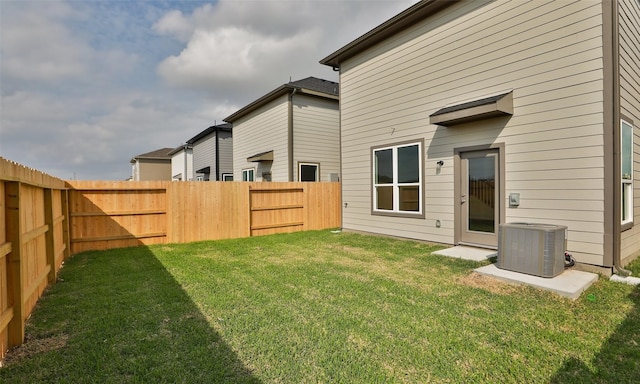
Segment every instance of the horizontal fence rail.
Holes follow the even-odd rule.
[[[340,183],[182,182],[160,181],[130,182],[88,181],[65,181],[7,160],[0,157],[0,222],[5,227],[0,232],[0,361],[9,348],[24,343],[24,324],[47,286],[55,282],[61,265],[70,255],[89,250],[99,250],[155,244],[177,243],[247,237],[277,233],[340,227],[341,223],[340,196]]]

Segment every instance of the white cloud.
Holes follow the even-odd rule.
[[[12,33],[3,33],[1,50],[3,60],[2,65],[3,75],[25,79],[56,81],[65,78],[85,74],[85,59],[90,51],[89,47],[62,24],[66,20],[82,18],[81,14],[71,8],[68,4],[57,2],[47,3],[45,7],[38,6],[42,3],[30,2],[27,11],[13,12],[13,3],[3,4],[4,17],[2,17],[3,28],[9,29]]]
[[[188,42],[194,30],[194,26],[190,19],[184,16],[180,10],[172,10],[165,14],[160,20],[153,24],[152,29],[161,35],[165,35],[173,37],[182,42]]]
[[[267,78],[279,76],[283,83],[289,71],[285,57],[292,57],[291,61],[298,61],[293,54],[297,53],[304,57],[310,53],[310,47],[317,44],[319,36],[314,30],[304,31],[297,35],[288,37],[280,37],[261,35],[254,32],[236,27],[225,27],[213,32],[201,30],[195,31],[187,47],[177,56],[173,56],[166,59],[158,66],[158,72],[169,84],[196,88],[201,87],[214,87],[233,88],[234,84],[245,82],[256,82],[261,78]]]
[[[253,89],[252,96],[258,96],[285,82],[291,77],[295,80],[312,75],[337,80],[337,75],[318,63],[320,59],[406,7],[410,2],[386,1],[320,1],[316,0],[286,1],[247,1],[221,0],[215,5],[208,4],[198,8],[188,15],[173,11],[169,12],[153,26],[156,31],[187,42],[185,48],[178,54],[168,57],[158,65],[157,72],[169,85],[194,89],[206,89],[215,94],[234,98]]]

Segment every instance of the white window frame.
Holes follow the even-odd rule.
[[[196,177],[196,181],[204,181],[204,176],[202,175],[197,175]]]
[[[633,151],[634,147],[633,140],[634,136],[633,125],[625,120],[621,120],[620,128],[621,152],[620,160],[621,182],[621,225],[633,223],[634,215],[633,208],[633,181],[634,175],[633,164],[634,166]],[[630,174],[623,174],[624,165],[622,155],[624,145],[628,146],[630,153],[630,162],[629,166],[630,170]],[[629,129],[630,133],[631,141],[628,143],[623,142],[623,129]]]
[[[315,180],[306,182],[316,182],[320,181],[319,178],[320,174],[319,172],[320,164],[318,163],[304,162],[300,162],[298,165],[298,181],[302,182],[302,167],[305,166],[313,166],[316,168],[315,173]]]
[[[242,169],[242,181],[255,181],[255,169],[253,168]]]
[[[233,181],[233,174],[231,173],[223,173],[222,176],[222,181]]]
[[[423,149],[423,141],[412,141],[381,147],[372,148],[372,211],[376,214],[412,217],[424,217],[423,208],[424,204],[423,169],[424,168],[422,151]],[[398,183],[398,149],[404,147],[408,147],[418,145],[418,182],[408,183]],[[392,149],[392,158],[393,180],[391,184],[376,183],[376,152]],[[400,210],[400,188],[406,186],[418,186],[418,211],[414,211]],[[393,186],[393,209],[391,210],[377,208],[378,196],[377,187]]]

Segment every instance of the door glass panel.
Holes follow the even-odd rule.
[[[468,158],[468,165],[468,230],[482,232],[495,233],[495,165],[493,156],[486,157]]]

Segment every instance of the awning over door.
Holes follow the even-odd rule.
[[[247,160],[249,162],[273,161],[273,150],[265,152],[264,152],[248,157]]]
[[[430,115],[430,123],[448,127],[454,125],[489,118],[509,115],[513,115],[513,101],[512,92],[497,95],[442,108],[434,113]]]

